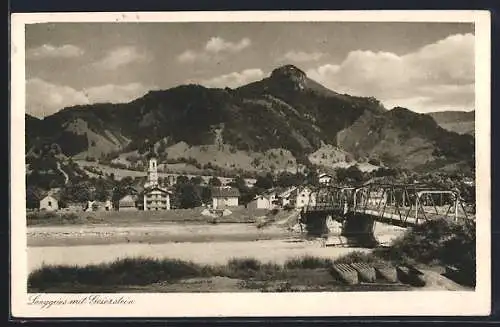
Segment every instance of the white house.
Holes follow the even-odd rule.
[[[158,211],[159,210],[171,210],[170,202],[171,192],[165,188],[159,183],[157,159],[153,157],[149,160],[148,174],[147,179],[144,186],[143,202],[142,206],[145,211],[152,210]]]
[[[59,209],[59,201],[57,196],[55,195],[47,195],[40,200],[40,202],[39,206],[40,210],[53,211],[55,211]]]
[[[333,177],[330,175],[323,173],[318,176],[319,183],[325,185],[331,184]]]
[[[276,192],[272,191],[271,192],[267,192],[256,196],[249,205],[254,208],[261,209],[272,209],[276,207],[278,198]]]
[[[171,192],[165,189],[158,186],[154,186],[146,189],[145,188],[143,202],[144,210],[170,210],[170,198]]]
[[[113,203],[109,200],[107,200],[103,202],[99,201],[88,201],[86,206],[84,210],[86,211],[84,212],[99,211],[110,211],[113,209],[112,204]]]
[[[277,198],[281,200],[281,205],[284,207],[292,205],[294,205],[296,198],[294,192],[297,188],[296,186],[292,186],[277,194]]]
[[[238,202],[240,194],[239,190],[237,188],[229,187],[216,187],[212,189],[212,208],[217,209],[228,207],[233,207],[238,206],[239,202]]]
[[[314,206],[316,202],[316,193],[312,191],[313,190],[309,187],[305,186],[305,187],[298,188],[295,192],[296,197],[295,200],[295,207],[300,209],[306,206]]]

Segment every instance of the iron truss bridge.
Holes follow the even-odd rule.
[[[328,215],[337,218],[346,219],[352,217],[369,217],[377,221],[388,223],[393,225],[406,226],[416,225],[433,219],[442,218],[458,221],[466,221],[475,220],[475,210],[465,205],[457,190],[438,189],[418,184],[387,184],[371,183],[358,187],[320,186],[314,189],[309,196],[309,201],[302,211],[301,216],[303,221],[317,217],[324,217]]]

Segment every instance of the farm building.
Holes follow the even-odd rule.
[[[125,196],[119,200],[118,207],[120,211],[134,211],[138,210],[138,208],[136,204],[137,197],[134,195],[130,195],[130,194]]]
[[[55,194],[48,194],[40,200],[39,209],[42,210],[51,211],[55,211],[59,209],[59,196]]]
[[[240,194],[239,190],[237,188],[229,187],[217,187],[212,189],[211,196],[212,194],[212,207],[215,209],[227,207],[233,207],[238,206],[239,202],[238,202]]]

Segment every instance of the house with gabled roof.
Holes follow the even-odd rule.
[[[299,209],[308,206],[314,206],[316,202],[316,195],[312,188],[308,186],[302,186],[296,189],[295,189],[293,193],[292,193],[295,197],[294,202],[295,208]]]
[[[271,209],[275,208],[278,204],[278,194],[277,190],[272,189],[266,191],[261,194],[256,195],[252,201],[247,205],[247,207],[259,209]]]
[[[171,210],[170,201],[172,192],[158,185],[153,185],[155,186],[148,187],[144,189],[143,198],[143,208],[145,211],[152,210],[158,211],[159,210]]]
[[[239,200],[240,194],[239,189],[232,187],[222,186],[224,187],[216,187],[212,188],[211,192],[212,200],[212,208],[217,209],[228,207],[235,207],[239,205]]]
[[[59,205],[60,197],[59,193],[54,193],[48,192],[46,195],[41,198],[39,205],[39,209],[41,210],[50,211],[54,211],[59,210]]]

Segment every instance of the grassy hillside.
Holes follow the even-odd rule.
[[[468,139],[445,133],[430,117],[398,109],[387,111],[377,99],[350,96],[332,91],[310,79],[299,68],[289,65],[275,69],[268,78],[234,89],[212,89],[197,85],[183,85],[166,90],[153,91],[127,104],[98,104],[66,108],[42,120],[27,118],[26,151],[35,151],[45,144],[57,144],[64,155],[82,159],[89,157],[125,160],[132,154],[143,159],[153,148],[164,160],[185,160],[198,169],[208,164],[221,168],[249,171],[264,170],[293,170],[301,165],[344,166],[353,160],[363,161],[373,155],[386,157],[384,163],[406,167],[415,167],[439,159],[449,164],[473,159],[473,150]],[[338,147],[334,152],[323,152],[329,147]]]
[[[353,124],[338,134],[338,146],[351,153],[356,157],[366,157],[377,158],[384,164],[390,166],[397,166],[411,169],[425,165],[438,164],[436,168],[452,163],[465,161],[472,166],[474,162],[474,139],[469,135],[460,135],[441,128],[430,116],[416,113],[404,108],[396,108],[381,114],[366,113]]]
[[[441,112],[435,112],[429,114],[441,127],[449,131],[452,131],[461,134],[469,134],[474,136],[475,128],[475,111],[470,111],[466,112],[462,111],[445,111]]]

